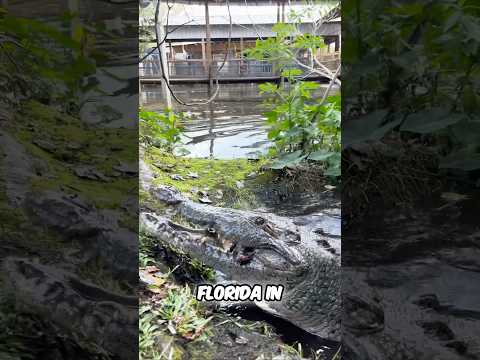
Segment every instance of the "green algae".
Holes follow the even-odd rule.
[[[248,208],[254,206],[255,200],[252,191],[247,185],[250,176],[256,176],[262,172],[263,160],[238,159],[226,160],[180,157],[165,152],[157,148],[151,148],[145,157],[146,163],[150,165],[155,177],[153,183],[157,185],[167,185],[175,187],[179,191],[195,200],[199,200],[201,196],[198,191],[208,193],[210,199],[218,206],[241,208]],[[178,181],[178,175],[182,180]]]
[[[24,104],[22,112],[17,114],[13,132],[15,136],[32,156],[42,162],[47,169],[48,176],[35,176],[32,181],[32,191],[41,191],[60,188],[75,193],[90,201],[98,208],[118,209],[127,195],[135,195],[137,188],[137,181],[135,177],[130,178],[120,177],[115,167],[121,165],[118,161],[128,164],[136,164],[138,157],[138,149],[130,144],[135,144],[138,135],[136,130],[130,129],[120,129],[98,128],[86,125],[78,119],[62,113],[53,108],[34,101],[29,101]],[[77,166],[89,166],[103,178],[98,180],[81,178],[76,175],[74,171]],[[46,149],[35,143],[36,138],[49,143],[52,149]],[[73,134],[75,139],[73,143],[69,141]]]

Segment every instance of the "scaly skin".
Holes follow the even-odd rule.
[[[262,309],[285,319],[307,331],[326,339],[340,341],[340,317],[341,305],[340,282],[340,265],[337,257],[312,250],[307,242],[291,240],[292,232],[278,227],[272,232],[278,236],[272,235],[270,230],[263,230],[256,225],[254,220],[257,214],[223,209],[205,205],[201,206],[185,199],[175,203],[181,214],[191,221],[198,219],[197,224],[207,224],[215,229],[219,236],[228,236],[236,242],[232,251],[224,251],[210,244],[206,235],[174,225],[167,219],[152,213],[141,213],[140,220],[142,229],[166,245],[175,247],[221,272],[230,280],[244,284],[280,284],[285,286],[282,301],[264,301],[256,303]],[[251,250],[248,261],[243,260],[245,247]],[[172,198],[171,191],[165,195]],[[268,225],[267,220],[259,226]]]
[[[75,331],[74,335],[85,341],[92,342],[120,359],[129,360],[138,355],[138,299],[134,297],[123,296],[111,293],[83,281],[71,274],[58,269],[36,263],[23,258],[10,257],[3,261],[3,270],[7,283],[15,296],[16,307],[23,312],[44,316],[63,328],[66,332]]]
[[[218,237],[231,242],[244,248],[261,246],[265,248],[270,248],[282,255],[288,261],[294,263],[299,263],[302,257],[293,250],[288,244],[298,242],[298,235],[287,230],[279,231],[275,229],[275,225],[258,215],[247,212],[231,209],[222,208],[209,205],[201,204],[190,201],[181,195],[178,191],[166,186],[162,186],[151,189],[152,195],[159,200],[167,204],[175,206],[179,214],[180,214],[189,221],[198,225],[208,227],[211,231],[215,232]]]

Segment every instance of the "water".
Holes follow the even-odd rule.
[[[252,102],[228,104],[223,103],[217,104],[212,104],[211,109],[201,111],[194,113],[192,118],[185,122],[186,131],[183,138],[184,148],[189,152],[188,156],[195,157],[210,157],[220,159],[249,158],[257,158],[259,154],[265,153],[269,145],[266,133],[267,131],[264,125],[266,119],[260,114],[261,110],[258,103]],[[241,115],[231,115],[233,114],[243,114]]]
[[[264,99],[259,93],[257,83],[239,83],[237,84],[222,84],[218,96],[215,101],[205,105],[185,106],[175,105],[175,110],[188,112],[192,116],[184,123],[186,131],[183,138],[184,148],[189,152],[188,157],[209,157],[219,159],[256,158],[267,151],[270,143],[267,137],[267,130],[263,114],[266,110],[262,103]],[[208,98],[207,86],[203,84],[191,84],[189,85],[174,85],[173,88],[176,95],[188,102],[201,102]],[[165,107],[160,85],[143,85],[142,90],[142,106],[147,109],[155,111],[160,111]],[[317,96],[322,96],[323,87],[318,90]]]
[[[405,358],[415,350],[416,358],[455,359],[476,359],[480,357],[480,342],[478,336],[480,329],[480,292],[475,284],[480,283],[480,267],[478,243],[478,219],[474,225],[463,221],[465,213],[472,210],[471,205],[475,207],[475,214],[478,214],[478,202],[468,205],[468,200],[441,210],[444,203],[439,199],[421,202],[437,204],[434,208],[418,205],[402,212],[399,208],[381,212],[386,215],[379,219],[371,215],[362,225],[366,228],[347,229],[343,235],[343,249],[342,278],[344,286],[344,299],[360,296],[379,308],[384,317],[383,327],[371,332],[345,326],[344,339],[362,335],[362,342],[346,341],[347,359],[388,358],[394,348],[399,357]],[[355,308],[344,316],[345,323],[349,324],[350,319],[359,319],[361,311]],[[364,226],[371,221],[372,225]]]

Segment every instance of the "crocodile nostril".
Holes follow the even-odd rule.
[[[252,247],[246,247],[243,249],[243,253],[245,254],[249,254],[254,252],[254,248]]]
[[[248,253],[250,254],[245,254],[239,255],[237,259],[238,259],[239,264],[242,265],[248,264],[253,258],[253,253]]]

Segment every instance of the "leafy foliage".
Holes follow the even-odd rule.
[[[67,14],[50,24],[33,19],[15,17],[0,11],[0,44],[1,48],[0,57],[1,61],[0,72],[4,80],[0,86],[4,94],[12,94],[9,100],[15,102],[17,98],[26,96],[38,98],[47,103],[53,103],[61,106],[70,112],[78,110],[81,105],[78,101],[74,102],[79,92],[84,92],[96,86],[96,82],[85,81],[86,77],[96,72],[96,59],[102,58],[100,54],[95,54],[87,44],[87,39],[91,39],[96,29],[73,21],[74,16]]]
[[[347,117],[356,119],[345,123],[344,134],[349,138],[343,147],[347,147],[357,142],[368,140],[365,136],[365,128],[378,139],[393,129],[411,136],[430,136],[437,139],[447,139],[448,147],[441,150],[445,157],[440,163],[443,168],[471,170],[480,168],[478,161],[462,161],[466,158],[476,159],[480,154],[478,145],[479,133],[468,129],[477,129],[480,122],[479,112],[480,96],[480,67],[478,63],[480,56],[480,10],[476,1],[425,0],[414,3],[397,4],[390,0],[368,1],[350,0],[343,3],[344,21],[342,25],[345,31],[343,53],[345,68],[344,76],[350,80],[344,84],[344,92],[348,99],[345,113]]]
[[[169,152],[173,152],[175,148],[181,141],[182,128],[181,121],[186,115],[182,113],[175,113],[172,109],[167,109],[163,112],[157,112],[141,110],[139,114],[140,124],[140,142],[148,146],[154,145],[162,148]]]
[[[326,175],[333,176],[340,176],[340,96],[330,96],[323,104],[319,99],[315,99],[313,93],[320,85],[315,82],[302,80],[303,73],[302,69],[291,67],[299,49],[313,51],[325,45],[322,38],[309,34],[298,34],[294,25],[281,23],[275,25],[272,30],[276,32],[276,37],[264,40],[257,40],[256,47],[248,51],[248,56],[260,60],[268,60],[281,71],[281,76],[288,81],[288,85],[269,83],[259,85],[260,93],[269,95],[265,103],[269,109],[265,114],[269,128],[268,137],[273,143],[270,153],[275,159],[271,168],[278,169],[297,164],[305,160],[320,161],[327,165]]]
[[[247,57],[259,60],[267,60],[271,62],[276,70],[281,71],[288,68],[294,61],[297,57],[299,50],[315,50],[325,46],[323,38],[309,34],[301,34],[294,24],[276,23],[271,29],[275,33],[275,37],[269,38],[263,40],[257,39],[255,47],[248,49],[245,53]]]

